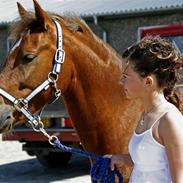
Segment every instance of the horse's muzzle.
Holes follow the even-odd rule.
[[[10,130],[15,119],[14,120],[13,114],[14,108],[12,106],[4,104],[0,104],[0,133],[2,133],[6,132]]]

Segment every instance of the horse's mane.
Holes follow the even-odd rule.
[[[78,16],[77,16],[72,13],[68,13],[64,15],[59,15],[54,13],[48,12],[47,12],[49,16],[53,19],[58,19],[56,20],[61,21],[61,19],[70,31],[75,32],[81,29],[82,29],[82,32],[90,36],[95,37],[94,33],[93,33],[89,27],[85,22],[85,21]],[[10,37],[11,37],[16,40],[18,39],[29,30],[32,29],[32,30],[37,29],[38,31],[39,27],[37,25],[38,23],[35,17],[35,16],[34,12],[29,11],[27,15],[24,18],[14,22],[11,26],[10,29]]]

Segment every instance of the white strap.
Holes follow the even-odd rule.
[[[169,109],[167,110],[162,113],[161,114],[153,123],[150,128],[151,130],[157,122],[169,111]]]
[[[25,103],[27,103],[36,95],[41,91],[44,89],[46,90],[50,84],[50,80],[47,80],[45,81],[30,93],[24,100]]]
[[[17,98],[15,98],[11,95],[9,94],[4,90],[0,88],[0,94],[13,103],[15,103],[16,99]]]
[[[55,74],[61,73],[60,72],[61,68],[61,64],[63,64],[65,59],[65,52],[62,47],[62,30],[60,24],[55,20],[54,20],[57,30],[57,49],[55,55],[55,61],[52,72]]]
[[[27,110],[23,107],[20,109],[22,113],[26,116],[27,119],[29,119],[29,121],[35,125],[39,124],[38,123],[38,122],[32,114]]]

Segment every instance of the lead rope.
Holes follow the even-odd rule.
[[[95,160],[91,168],[90,173],[92,183],[98,183],[98,181],[101,183],[115,183],[115,177],[117,178],[118,182],[119,183],[123,183],[123,177],[115,165],[115,167],[113,172],[110,168],[110,165],[111,159],[106,157],[101,156],[91,152],[84,151],[80,149],[73,148],[63,145],[58,139],[58,137],[52,135],[51,137],[44,129],[44,125],[40,120],[39,123],[39,129],[37,129],[32,125],[34,130],[38,132],[39,131],[43,133],[48,139],[49,143],[55,147],[67,152],[69,152],[90,158],[94,158]]]
[[[54,141],[54,146],[65,151],[77,154],[90,158],[94,158],[96,159],[93,164],[91,169],[90,172],[92,183],[98,183],[96,182],[100,181],[100,183],[115,183],[115,175],[116,175],[118,179],[118,183],[122,183],[123,182],[123,178],[121,174],[117,168],[116,165],[114,171],[111,171],[110,167],[110,163],[111,159],[109,158],[103,157],[98,155],[94,153],[89,152],[81,150],[82,149],[77,149],[69,147],[63,145],[58,139]]]

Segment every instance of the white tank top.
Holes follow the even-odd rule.
[[[167,156],[165,149],[166,148],[155,140],[152,133],[152,129],[154,125],[167,111],[156,120],[151,127],[151,128],[139,134],[137,134],[134,130],[134,132],[129,143],[129,152],[131,156],[132,160],[134,164],[133,170],[131,175],[129,183],[172,183],[169,168]]]

